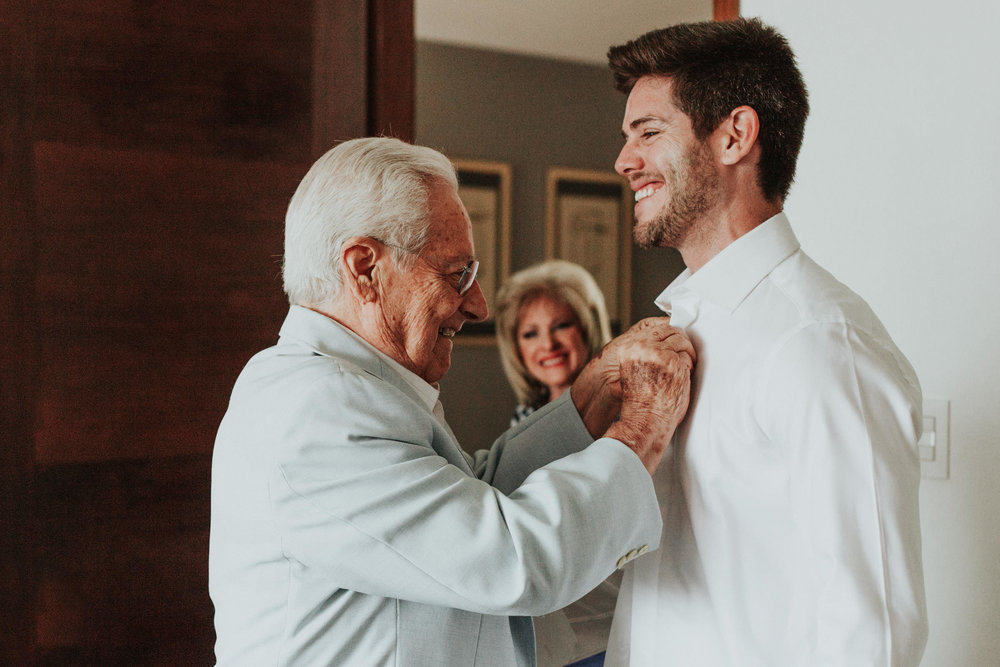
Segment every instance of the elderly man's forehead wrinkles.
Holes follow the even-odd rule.
[[[476,259],[473,250],[455,249],[453,245],[449,243],[428,243],[421,251],[427,258],[432,259],[442,268],[449,270],[460,270],[465,268]]]

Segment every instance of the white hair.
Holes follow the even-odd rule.
[[[292,304],[310,305],[334,298],[339,294],[341,279],[339,267],[341,247],[346,239],[356,236],[371,237],[411,253],[418,253],[427,241],[430,224],[428,199],[431,191],[436,185],[447,185],[456,190],[458,186],[455,169],[447,157],[433,149],[409,144],[394,138],[357,138],[341,143],[317,160],[302,180],[291,200],[286,214],[283,271],[284,290]],[[402,257],[396,252],[398,261],[411,261]]]

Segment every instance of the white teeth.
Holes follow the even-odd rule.
[[[647,186],[635,192],[634,197],[636,203],[647,197],[651,196],[657,190],[652,186]]]
[[[451,328],[439,328],[439,334],[445,337],[449,338],[453,338],[456,334],[458,330]]]

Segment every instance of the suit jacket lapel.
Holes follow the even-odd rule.
[[[292,306],[281,328],[279,344],[283,341],[294,342],[311,350],[315,354],[333,357],[347,362],[395,387],[417,403],[426,407],[426,401],[399,374],[340,324],[321,314],[299,306]],[[429,408],[428,415],[437,425],[430,445],[442,457],[468,474],[474,475],[468,456],[460,446],[453,432],[444,420],[439,420]]]

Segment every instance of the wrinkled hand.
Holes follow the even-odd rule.
[[[645,318],[607,345],[583,370],[571,389],[571,395],[591,434],[596,437],[600,434],[620,440],[635,451],[651,474],[659,464],[676,427],[685,416],[688,405],[691,373],[696,355],[691,343],[682,331],[669,325],[669,318]],[[620,420],[613,420],[620,412]]]

